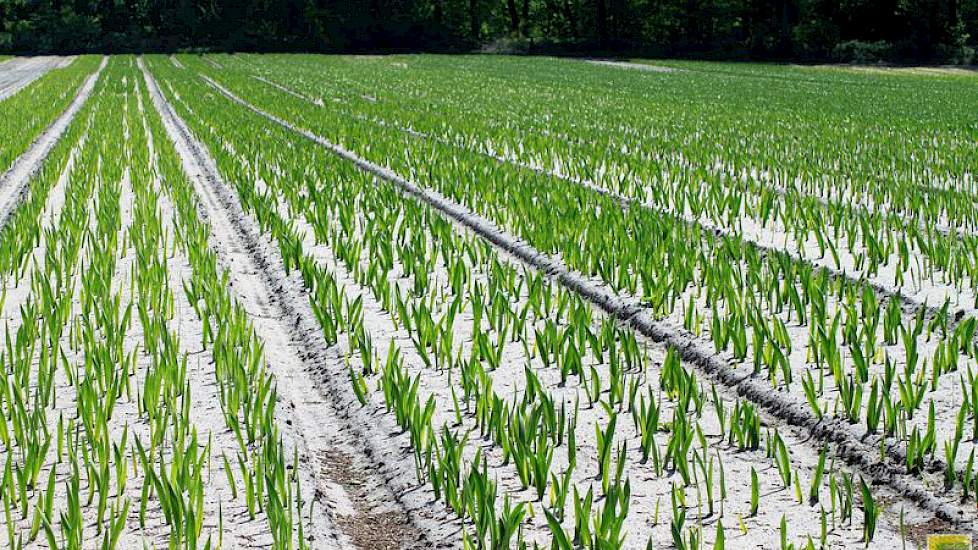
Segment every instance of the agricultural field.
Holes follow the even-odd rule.
[[[661,61],[608,62],[492,56],[343,56],[238,54],[11,59],[0,62],[0,133],[0,306],[3,318],[0,397],[0,548],[394,549],[398,548],[711,549],[925,548],[929,533],[978,534],[978,348],[977,77],[963,71],[867,71],[848,68]]]

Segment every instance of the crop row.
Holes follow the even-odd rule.
[[[338,62],[298,71],[291,62],[288,71],[261,69],[262,80],[276,84],[283,82],[339,116],[354,116],[499,158],[579,180],[590,181],[663,210],[736,232],[763,244],[783,246],[820,264],[860,275],[910,294],[918,301],[940,302],[948,298],[973,310],[972,236],[974,201],[966,194],[927,189],[893,167],[874,168],[872,186],[883,175],[899,180],[879,186],[883,192],[900,193],[884,202],[864,190],[826,198],[799,188],[813,180],[831,190],[845,189],[853,174],[835,175],[822,169],[781,175],[782,163],[772,166],[764,156],[745,154],[742,146],[699,156],[687,142],[663,144],[640,133],[640,138],[625,144],[608,143],[625,133],[620,127],[591,127],[577,115],[573,131],[561,133],[553,121],[564,114],[551,112],[552,105],[577,105],[575,98],[552,98],[567,91],[550,89],[552,74],[512,93],[493,93],[494,86],[486,86],[481,72],[448,71],[422,66],[425,76],[399,68],[398,63],[373,64],[374,71],[361,71]],[[601,97],[600,82],[585,80],[569,89]],[[783,140],[798,159],[813,156],[789,134]],[[752,144],[765,137],[749,133],[725,141]],[[654,76],[656,84],[687,82],[688,77]],[[338,82],[370,93],[332,93]],[[633,124],[658,122],[662,115],[649,119],[637,110]],[[737,102],[724,108],[726,116],[740,121]],[[677,129],[675,136],[704,135],[701,129]],[[901,160],[914,152],[886,150],[881,153]],[[862,143],[857,159],[878,153]],[[684,103],[674,107],[677,118],[689,116]],[[784,124],[776,124],[771,133],[779,136]],[[225,63],[251,70],[250,63]],[[734,88],[745,88],[745,79],[738,79]],[[941,176],[927,172],[928,182]],[[499,112],[511,115],[499,123]],[[927,171],[935,166],[928,156]],[[967,182],[971,176],[966,172],[961,177]],[[750,126],[741,134],[757,130]],[[694,114],[693,123],[703,123]]]
[[[625,515],[623,492],[640,486],[644,496],[659,493],[659,504],[674,504],[672,517],[680,545],[703,543],[703,525],[683,529],[687,500],[698,494],[697,522],[714,515],[713,503],[726,502],[725,468],[733,469],[739,479],[758,479],[737,449],[761,451],[771,460],[761,479],[783,488],[781,505],[804,511],[802,492],[818,503],[824,483],[830,487],[831,509],[848,516],[859,481],[836,465],[840,477],[826,475],[826,451],[805,453],[790,431],[761,430],[760,413],[748,403],[729,399],[723,389],[704,387],[672,351],[659,351],[658,361],[650,361],[633,333],[592,310],[586,302],[531,270],[516,267],[476,237],[459,230],[427,208],[401,196],[394,187],[363,174],[315,146],[214,94],[195,76],[155,57],[150,65],[179,112],[204,142],[254,218],[279,244],[285,264],[301,272],[328,341],[340,343],[340,334],[346,332],[352,390],[369,404],[371,381],[378,381],[389,409],[411,435],[420,479],[430,481],[438,495],[450,479],[443,499],[458,513],[474,522],[477,540],[490,545],[509,530],[494,531],[484,514],[501,514],[500,528],[525,511],[511,506],[480,502],[460,479],[483,485],[486,474],[464,477],[466,458],[492,466],[502,487],[522,492],[529,503],[551,495],[544,509],[556,521],[548,524],[554,545],[566,538],[586,545],[621,544],[620,534],[667,528]],[[583,485],[599,483],[605,506],[588,525],[591,500]],[[494,444],[466,451],[464,431],[476,431]],[[651,463],[655,476],[636,481],[628,462]],[[872,537],[876,510],[872,496],[866,496],[869,524],[863,536]],[[763,524],[776,541],[779,521],[766,516]],[[570,487],[580,487],[574,495],[574,523],[570,523]],[[679,475],[682,484],[662,483],[671,475]],[[757,512],[749,500],[742,518]],[[458,326],[458,319],[472,319],[472,327]],[[801,471],[812,487],[803,492]],[[630,427],[617,415],[633,416]],[[399,346],[398,341],[410,342],[413,351]],[[715,417],[703,414],[712,405]],[[545,520],[536,513],[536,528]],[[637,500],[650,508],[650,498]]]
[[[333,83],[351,75],[280,69],[255,78],[314,103],[338,116],[401,130],[411,136],[478,153],[496,159],[615,192],[662,212],[701,224],[705,230],[734,232],[764,249],[784,249],[805,258],[815,266],[865,279],[888,295],[895,295],[912,304],[940,304],[949,298],[957,310],[973,313],[973,291],[960,289],[971,266],[968,239],[943,231],[934,232],[932,222],[907,225],[905,216],[860,208],[865,201],[830,201],[788,192],[777,186],[764,185],[762,174],[755,168],[740,176],[716,172],[711,163],[687,166],[685,158],[679,165],[633,158],[622,168],[613,168],[601,144],[611,131],[596,131],[593,139],[574,138],[590,148],[562,151],[567,138],[559,135],[527,136],[525,126],[509,121],[502,129],[495,115],[502,107],[496,100],[476,101],[483,109],[478,115],[451,101],[457,81],[432,79],[426,90],[432,97],[428,102],[398,100],[390,89],[403,71],[384,76],[384,86],[368,97],[326,101],[316,95]],[[530,118],[548,119],[549,103],[523,100]],[[585,170],[567,168],[581,162],[597,164]],[[920,203],[922,212],[936,203],[931,199]],[[470,86],[486,89],[476,76]],[[560,151],[555,161],[546,162],[555,149]],[[656,151],[647,146],[639,151]],[[954,204],[970,204],[957,199]]]
[[[850,197],[826,200],[767,182],[765,168],[751,165],[730,171],[717,160],[693,162],[686,158],[674,158],[651,145],[624,147],[635,153],[623,161],[609,160],[605,140],[619,131],[582,128],[572,135],[527,134],[527,118],[550,120],[551,100],[532,101],[521,95],[522,109],[514,117],[520,124],[498,122],[498,112],[505,112],[508,95],[471,101],[471,94],[460,93],[467,101],[458,104],[456,79],[435,72],[422,99],[405,99],[396,84],[415,79],[394,68],[368,96],[347,98],[321,97],[324,88],[359,77],[373,84],[370,71],[332,72],[333,64],[299,71],[289,64],[290,70],[260,71],[260,80],[315,103],[332,114],[400,130],[408,134],[575,181],[599,186],[663,212],[702,224],[706,230],[732,231],[764,248],[782,248],[807,259],[815,265],[864,278],[913,303],[941,304],[946,298],[966,312],[974,311],[974,294],[969,287],[973,243],[970,235],[938,229],[947,225],[930,219],[907,224],[909,218],[934,209],[939,197],[897,201],[903,212],[889,206],[865,209],[866,199]],[[476,75],[461,88],[478,95],[488,89]],[[974,203],[966,197],[954,197],[950,203],[961,208]],[[667,156],[664,158],[633,158],[637,153]],[[837,188],[845,183],[822,177]],[[254,71],[248,64],[236,63],[250,73]],[[472,113],[470,105],[480,105],[480,112]]]
[[[544,252],[556,253],[570,266],[604,281],[618,291],[643,297],[652,310],[694,334],[709,335],[717,351],[726,351],[733,360],[753,365],[754,374],[765,374],[775,387],[788,388],[799,403],[808,403],[817,418],[829,415],[865,425],[865,432],[883,434],[879,444],[910,473],[924,475],[933,463],[963,493],[961,481],[972,480],[973,454],[962,445],[966,420],[973,417],[974,375],[957,370],[973,353],[974,320],[951,325],[944,311],[926,318],[924,309],[904,314],[896,300],[882,301],[865,285],[834,277],[786,254],[763,253],[733,235],[716,236],[641,209],[624,210],[612,199],[573,183],[528,173],[455,149],[334,116],[254,80],[229,71],[212,73],[267,109],[391,167],[486,216]]]
[[[41,131],[54,121],[56,117],[64,111],[87,76],[94,72],[99,62],[97,56],[81,56],[64,69],[53,69],[14,95],[0,102],[0,135],[5,136],[0,148],[0,173],[5,172],[18,156],[24,153]]]
[[[1,526],[7,547],[301,548],[373,542],[384,524],[356,481],[333,480],[328,457],[337,443],[309,427],[372,419],[356,429],[384,466],[414,478],[406,492],[385,472],[384,489],[423,531],[433,517],[451,517],[465,548],[608,548],[742,546],[797,548],[905,544],[936,518],[959,528],[974,520],[978,415],[973,278],[970,132],[958,97],[907,118],[894,115],[917,97],[941,98],[958,84],[880,79],[892,101],[872,102],[853,76],[800,69],[675,64],[674,72],[649,74],[554,60],[212,56],[113,57],[97,72],[91,97],[83,86],[99,60],[84,56],[30,84],[31,98],[20,92],[0,104],[25,131],[4,142],[8,165],[42,159],[0,232],[0,307],[5,321],[0,392]],[[249,240],[228,233],[254,227],[277,257],[271,265]],[[790,99],[757,114],[756,95],[767,97],[772,78]],[[348,513],[321,489],[337,483],[356,500]],[[31,143],[66,124],[55,145]],[[311,343],[323,365],[290,348]],[[842,83],[855,89],[841,110],[827,108],[843,98]],[[300,291],[309,303],[283,305]]]
[[[0,396],[0,436],[5,450],[1,494],[6,548],[32,547],[41,539],[48,548],[128,547],[211,548],[253,544],[277,548],[308,548],[302,521],[304,502],[296,472],[297,459],[277,425],[275,381],[267,371],[262,346],[248,316],[226,286],[226,277],[208,246],[208,230],[198,217],[195,199],[166,136],[132,57],[112,57],[93,93],[30,184],[30,191],[3,231],[4,316],[8,319],[3,358],[5,377]],[[246,525],[260,519],[258,534]]]
[[[970,93],[968,82],[877,78],[888,93],[887,101],[880,102],[871,82],[809,74],[804,78],[788,78],[783,68],[732,74],[728,71],[687,71],[654,75],[589,69],[573,63],[531,62],[535,69],[513,76],[509,61],[470,58],[447,64],[423,58],[374,61],[337,59],[325,64],[320,58],[289,57],[289,72],[321,85],[309,94],[330,103],[339,102],[376,115],[391,104],[420,131],[437,128],[437,135],[457,136],[470,145],[495,147],[552,167],[556,165],[583,179],[605,172],[612,176],[633,174],[654,182],[667,166],[708,173],[722,165],[732,179],[748,178],[826,198],[857,197],[913,216],[912,201],[905,198],[944,183],[970,190],[967,101],[948,101],[953,95]],[[973,218],[973,203],[966,194],[936,194],[927,201],[934,222],[959,210]],[[255,68],[275,81],[282,76],[282,57],[222,58],[222,66]],[[431,127],[423,120],[434,115],[452,120],[457,115],[469,120],[469,129],[453,124]],[[763,112],[756,108],[759,97],[765,101]],[[887,120],[887,128],[881,129],[879,120]]]

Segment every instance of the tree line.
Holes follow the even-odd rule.
[[[491,51],[511,53],[622,54],[715,58],[820,61],[973,63],[978,31],[978,0],[0,0],[0,51],[11,53],[160,51],[201,50],[346,52],[369,51]]]

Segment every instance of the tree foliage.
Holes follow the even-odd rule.
[[[0,52],[58,52],[202,49],[217,50],[340,51],[469,50],[481,48],[497,51],[571,53],[589,52],[730,58],[879,61],[933,61],[972,63],[978,27],[978,0],[0,0]]]

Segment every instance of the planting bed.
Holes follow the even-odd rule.
[[[152,55],[4,61],[0,83],[18,79],[8,68],[35,67],[0,104],[0,272],[2,317],[0,541],[15,548],[913,548],[934,532],[976,533],[978,409],[978,212],[973,77],[958,74],[846,72],[832,68],[463,56]]]

